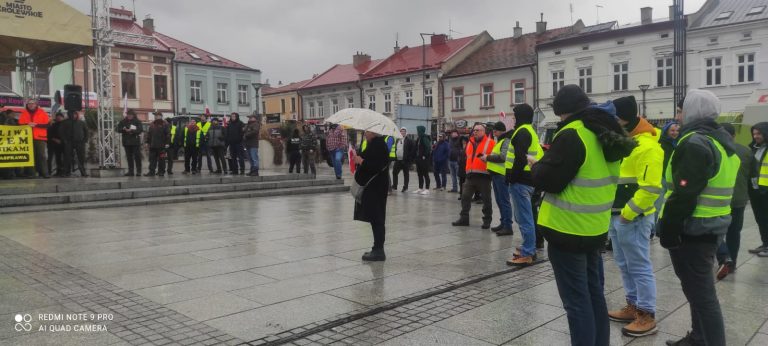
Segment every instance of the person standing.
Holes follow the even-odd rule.
[[[422,126],[417,126],[416,160],[415,158],[418,181],[419,179],[419,189],[413,193],[424,195],[428,195],[429,193],[430,180],[429,175],[429,161],[431,154],[431,140],[430,136],[426,134],[426,127]]]
[[[476,124],[473,128],[473,135],[467,145],[465,150],[466,162],[465,170],[467,175],[461,196],[461,205],[460,218],[452,223],[453,226],[469,226],[469,210],[470,212],[473,197],[476,192],[480,192],[483,203],[483,218],[482,229],[489,229],[492,218],[491,185],[491,179],[488,173],[486,161],[488,155],[490,155],[495,145],[494,139],[486,135],[484,124]]]
[[[129,108],[126,115],[118,124],[115,131],[122,134],[122,143],[126,154],[126,158],[128,165],[128,171],[124,176],[141,176],[141,171],[140,134],[144,131],[141,122],[137,119],[135,111]]]
[[[454,129],[450,133],[449,143],[450,145],[450,153],[449,160],[448,164],[451,177],[452,187],[449,192],[455,193],[459,191],[458,176],[459,168],[459,164],[458,162],[463,153],[461,141],[458,131]]]
[[[300,135],[298,129],[294,129],[292,134],[286,141],[286,149],[287,155],[289,162],[289,173],[293,173],[295,167],[297,175],[301,170],[300,166],[301,162],[301,153],[300,149],[301,145],[301,140]]]
[[[25,107],[22,111],[18,120],[18,125],[27,125],[32,127],[34,159],[34,169],[41,178],[50,178],[47,168],[47,163],[45,151],[47,144],[47,130],[49,126],[50,119],[48,114],[38,106],[37,102],[33,99],[29,99],[26,103]],[[30,168],[25,170],[28,172],[27,176],[32,176],[35,174],[30,172]]]
[[[512,134],[512,128],[508,131],[505,124],[500,121],[493,124],[493,136],[496,140],[491,153],[487,158],[487,169],[490,176],[495,200],[500,212],[500,224],[490,229],[500,236],[509,235],[513,234],[512,223],[512,205],[510,199],[509,187],[506,178],[506,173],[507,169],[512,168],[511,162],[508,162],[508,152],[511,148],[510,143],[510,138]]]
[[[440,133],[438,136],[438,141],[433,152],[433,167],[436,184],[435,190],[445,190],[447,183],[448,162],[450,155],[450,145],[446,139],[444,134]]]
[[[342,179],[342,164],[343,156],[346,155],[348,146],[348,140],[346,132],[342,128],[342,127],[336,124],[331,124],[330,129],[326,137],[326,146],[332,162],[336,179]]]
[[[741,163],[738,172],[731,204],[731,220],[726,235],[725,241],[720,244],[717,253],[717,258],[719,266],[716,276],[717,280],[721,280],[731,273],[735,272],[737,264],[738,254],[741,239],[740,235],[743,225],[745,208],[749,198],[748,192],[753,170],[756,165],[756,161],[751,150],[745,146],[734,142],[735,149]],[[736,132],[735,128],[732,124],[726,123],[720,125],[731,135],[731,139],[735,139]]]
[[[619,181],[612,209],[612,217],[609,233],[612,245],[614,260],[621,273],[625,294],[626,304],[622,309],[608,312],[609,318],[614,321],[629,323],[621,329],[624,335],[634,337],[648,336],[657,332],[655,317],[656,309],[656,285],[650,250],[650,241],[655,221],[655,203],[662,191],[661,183],[664,154],[658,141],[656,131],[648,121],[638,116],[637,104],[634,95],[616,99],[605,107],[614,107],[619,123],[638,144],[629,156],[621,161]]]
[[[463,187],[466,180],[466,167],[467,157],[465,153],[467,146],[469,143],[469,138],[461,135],[460,140],[462,151],[461,155],[460,155],[458,160],[459,170],[457,174],[459,181],[459,195],[458,200],[461,201],[461,197],[463,193]]]
[[[561,119],[549,149],[539,161],[529,158],[534,186],[541,189],[546,193],[539,212],[538,225],[548,244],[548,253],[559,294],[566,312],[572,345],[608,345],[610,332],[606,301],[604,296],[600,250],[606,241],[619,171],[620,160],[629,155],[635,145],[616,121],[614,116],[600,109],[590,107],[590,100],[578,85],[566,85],[557,92],[553,102],[553,110]]]
[[[211,126],[208,132],[208,142],[209,148],[213,154],[216,170],[214,173],[218,174],[222,174],[222,167],[226,170],[225,153],[225,130],[219,123],[218,119],[211,119]]]
[[[47,146],[48,152],[47,163],[47,167],[49,174],[57,176],[62,176],[66,173],[64,168],[63,157],[64,150],[63,143],[60,132],[60,128],[61,124],[64,119],[64,115],[60,110],[55,115],[54,121],[47,130]],[[54,171],[53,166],[54,160],[56,164],[55,174],[53,174]]]
[[[398,184],[398,176],[401,171],[403,172],[403,187],[401,192],[405,192],[408,190],[409,180],[409,175],[410,167],[416,155],[416,146],[413,139],[409,138],[405,127],[401,127],[400,132],[402,138],[398,139],[395,144],[395,162],[392,169],[392,191],[396,191]]]
[[[244,152],[243,141],[243,134],[244,124],[239,118],[239,113],[233,112],[230,116],[226,132],[226,143],[230,151],[229,170],[230,174],[235,175],[237,174],[239,169],[241,175],[245,174]]]
[[[80,113],[76,111],[68,111],[68,119],[61,121],[60,133],[63,145],[64,163],[63,162],[62,176],[69,177],[74,169],[74,155],[77,156],[79,170],[82,177],[88,177],[85,167],[85,146],[88,139],[88,129],[84,121],[82,121]]]
[[[200,117],[200,122],[197,123],[198,127],[201,132],[201,139],[200,148],[198,152],[198,162],[197,171],[202,173],[202,161],[204,155],[207,160],[207,166],[209,170],[209,173],[213,173],[210,148],[209,143],[208,132],[211,126],[211,123],[208,118],[208,115],[204,114]]]
[[[756,162],[752,174],[751,187],[749,190],[749,198],[759,231],[762,244],[754,249],[750,249],[749,253],[757,254],[760,257],[768,257],[768,122],[761,122],[756,124],[751,128],[752,140],[750,145]]]
[[[157,173],[158,176],[164,176],[165,172],[165,161],[163,157],[163,154],[170,145],[170,130],[166,122],[162,117],[162,113],[156,112],[154,115],[154,121],[150,124],[146,136],[146,142],[149,148],[149,171],[143,176],[153,176]]]
[[[687,93],[682,111],[680,140],[670,160],[665,179],[668,187],[666,202],[661,212],[659,234],[661,246],[669,251],[674,270],[681,283],[683,292],[689,302],[692,320],[692,331],[680,340],[667,341],[667,345],[726,345],[724,322],[716,292],[713,272],[714,260],[720,237],[726,234],[731,220],[731,201],[740,163],[730,136],[715,120],[720,113],[720,101],[711,91],[694,89]]]
[[[354,162],[358,167],[354,176],[355,182],[361,186],[365,186],[360,203],[355,203],[354,212],[354,220],[370,223],[373,233],[374,243],[371,251],[364,253],[362,257],[362,261],[382,261],[386,260],[385,250],[384,252],[386,208],[389,186],[389,179],[386,171],[389,160],[389,150],[382,136],[371,132],[367,131],[363,134],[367,140],[366,150],[354,157]]]
[[[253,114],[248,117],[248,122],[244,130],[243,138],[244,138],[246,148],[249,156],[250,166],[249,176],[259,176],[259,146],[261,122],[260,116]],[[244,174],[244,165],[243,161],[240,161],[241,165],[241,175]],[[242,147],[240,151],[242,159],[243,152]]]
[[[536,228],[533,210],[532,201],[534,190],[531,174],[531,169],[527,159],[529,155],[539,161],[543,155],[538,136],[532,126],[533,110],[529,104],[520,104],[513,108],[516,129],[511,135],[509,148],[507,154],[507,161],[511,163],[511,168],[506,170],[506,180],[509,185],[509,193],[513,202],[515,219],[519,226],[523,240],[522,245],[507,262],[508,265],[523,266],[532,264],[536,257]],[[496,235],[503,235],[501,231]]]
[[[189,174],[191,169],[191,174],[197,174],[198,153],[201,136],[201,132],[198,127],[195,120],[191,120],[184,130],[184,141],[185,163],[184,161],[185,169],[183,174]]]
[[[304,125],[303,128],[304,133],[301,139],[301,152],[303,171],[304,174],[308,174],[311,173],[313,177],[317,175],[315,162],[318,144],[317,138],[309,125]]]

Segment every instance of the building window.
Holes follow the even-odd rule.
[[[733,11],[727,11],[719,14],[715,19],[715,21],[721,20],[725,20],[729,18],[730,18],[733,13]]]
[[[338,99],[335,99],[335,98],[331,100],[332,104],[332,113],[334,114],[339,111],[339,104]]]
[[[208,55],[211,60],[217,62],[221,62],[221,60],[216,56],[212,55]]]
[[[167,76],[163,75],[154,75],[154,95],[156,100],[168,100],[167,80]]]
[[[614,86],[613,90],[628,90],[628,62],[613,64],[614,80]]]
[[[463,88],[454,88],[453,91],[453,110],[464,110],[464,92]]]
[[[764,5],[760,6],[757,6],[753,7],[748,11],[747,16],[755,15],[760,14],[765,10],[766,6]]]
[[[585,50],[589,50],[589,46],[587,45],[583,46],[582,45],[582,50],[587,51]],[[622,42],[623,44],[623,41]]]
[[[432,107],[433,105],[432,93],[432,89],[430,88],[425,88],[424,91],[424,102],[425,102],[424,106],[427,107]]]
[[[516,105],[525,103],[525,83],[523,82],[513,82],[512,85],[512,103]]]
[[[194,81],[190,81],[190,99],[192,102],[201,103],[202,101],[201,95],[202,93],[202,81],[196,81],[192,80]]]
[[[748,53],[744,54],[737,55],[738,77],[738,83],[751,82],[755,81],[755,53]]]
[[[660,33],[660,38],[667,38],[669,37],[669,33],[662,33],[661,35]]]
[[[663,87],[672,86],[673,80],[673,58],[661,58],[657,60],[657,87]]]
[[[390,93],[385,93],[384,96],[384,113],[390,113],[392,112],[391,95]]]
[[[371,110],[375,111],[376,109],[376,96],[374,95],[369,95],[369,104],[368,108]]]
[[[286,104],[285,99],[281,99],[280,102],[281,100],[281,114],[285,114],[286,112]]]
[[[310,118],[314,118],[315,116],[315,106],[314,102],[309,102],[309,114]]]
[[[263,101],[261,103],[261,109],[260,107],[261,113],[264,113],[266,110],[266,103],[267,102]]]
[[[135,60],[135,54],[131,53],[121,52],[119,54],[120,59],[123,60]]]
[[[554,71],[556,72],[552,72],[552,91],[553,89],[552,95],[555,96],[561,87],[562,88],[564,85],[564,71]]]
[[[579,85],[586,94],[592,93],[592,67],[586,67],[578,69],[579,81]]]
[[[0,71],[0,92],[12,92],[12,80],[11,71]]]
[[[197,60],[201,60],[201,57],[197,54],[193,52],[188,52],[188,55],[194,59]]]
[[[248,85],[238,85],[238,105],[248,105]]]
[[[617,43],[617,45],[623,45],[625,41],[623,40],[618,40]]]
[[[406,91],[405,90],[404,96],[405,94],[405,99],[406,105],[413,105],[413,92],[410,90]]]
[[[721,85],[722,81],[722,57],[714,57],[705,59],[706,73],[706,86],[712,86]]]
[[[559,55],[561,54],[561,50],[556,50],[555,52],[554,50],[554,55]]]
[[[167,63],[167,59],[166,57],[158,56],[153,56],[153,63],[165,64]]]
[[[297,98],[293,97],[291,99],[291,112],[294,113],[296,112],[296,99]]]
[[[228,102],[228,84],[226,83],[217,83],[217,102],[220,104],[227,104]]]
[[[405,79],[405,83],[410,83],[411,81],[411,77],[406,77]]]
[[[426,74],[425,77],[425,79],[430,79],[431,75],[430,77],[430,74]]]
[[[388,81],[384,81],[384,86],[388,86],[388,84],[389,86]]]
[[[354,102],[354,98],[352,97],[347,97],[347,108],[355,108]]]
[[[121,80],[122,94],[127,96],[128,98],[135,99],[136,97],[136,74],[132,72],[121,72]]]
[[[494,96],[493,85],[491,84],[485,84],[481,86],[482,102],[482,108],[492,108],[494,105],[494,99],[493,94]]]
[[[317,102],[318,112],[318,116],[320,117],[324,117],[324,108],[322,100]]]

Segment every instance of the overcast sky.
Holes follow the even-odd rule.
[[[391,54],[397,35],[401,46],[421,46],[420,32],[448,33],[450,20],[453,37],[471,36],[486,30],[495,38],[511,37],[515,22],[519,21],[525,33],[535,30],[535,23],[542,11],[549,28],[571,25],[571,13],[569,3],[573,4],[573,21],[581,19],[588,25],[596,24],[598,12],[600,22],[616,20],[622,25],[640,21],[640,7],[654,7],[653,18],[668,17],[668,7],[673,0],[534,0],[271,0],[134,0],[139,23],[148,13],[154,18],[156,30],[219,55],[262,71],[262,82],[268,79],[273,87],[280,81],[287,83],[310,78],[337,64],[351,63],[352,55],[357,51],[368,53],[374,58],[384,58]],[[90,13],[90,0],[63,0],[85,13]],[[696,12],[706,0],[687,0],[685,13]],[[133,8],[132,0],[113,0],[113,7]]]

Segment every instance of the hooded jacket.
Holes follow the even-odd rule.
[[[87,141],[89,132],[85,122],[79,119],[67,118],[59,123],[59,138],[65,143],[81,143]]]
[[[520,183],[531,186],[533,185],[532,177],[530,171],[524,171],[527,164],[528,149],[529,149],[533,139],[529,132],[521,130],[515,136],[511,138],[511,146],[513,147],[515,158],[512,169],[507,170],[507,182],[511,184]],[[521,114],[515,113],[516,127],[527,124],[532,124],[532,117],[527,114]]]
[[[227,145],[237,145],[242,144],[243,140],[243,132],[244,126],[243,122],[239,118],[239,114],[234,121],[230,121],[227,126],[225,140]]]
[[[251,148],[259,148],[259,140],[260,140],[259,136],[260,132],[261,124],[259,120],[249,121],[245,126],[243,130],[243,138],[246,147]]]
[[[417,126],[417,141],[416,156],[416,160],[428,160],[431,155],[431,140],[430,136],[426,135],[426,127],[422,126]]]
[[[132,119],[127,118],[123,118],[118,124],[115,131],[122,134],[122,142],[123,146],[140,146],[140,135],[143,131],[143,127],[140,121],[134,116]],[[134,131],[127,130],[132,126],[136,127]]]
[[[146,135],[146,142],[149,146],[150,149],[159,149],[164,148],[166,144],[170,144],[170,129],[166,121],[161,119],[162,120],[154,120],[150,125]]]
[[[654,203],[662,192],[662,167],[664,154],[658,142],[656,130],[646,119],[638,118],[633,127],[627,129],[638,144],[629,156],[623,159],[620,168],[620,178],[613,207],[613,215],[619,214],[625,219],[630,221],[641,215],[652,215],[655,211]]]
[[[503,142],[500,146],[500,154],[492,154],[487,157],[487,161],[499,164],[503,166],[505,165],[507,157],[507,152],[512,149],[511,143],[510,139],[514,130],[514,129],[505,132],[497,138],[495,143]],[[498,173],[492,172],[489,169],[489,174],[495,175]]]
[[[221,147],[225,147],[225,129],[219,124],[215,124],[217,125],[212,124],[208,131],[208,145],[212,148]]]
[[[752,151],[756,161],[751,170],[751,177],[755,179],[759,177],[761,165],[764,163],[768,163],[768,122],[760,122],[751,127],[750,134],[757,130],[761,133],[764,139],[764,143],[760,146],[753,140],[749,146]],[[757,186],[757,182],[752,182],[753,187],[758,187],[761,193],[768,193],[768,189],[764,186]]]
[[[450,146],[447,140],[443,139],[444,140],[438,141],[433,152],[433,161],[436,163],[447,162],[450,156]]]

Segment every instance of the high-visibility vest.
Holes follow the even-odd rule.
[[[488,174],[486,162],[482,161],[477,155],[481,153],[488,155],[490,155],[492,149],[495,144],[492,138],[485,136],[481,142],[475,145],[475,137],[470,138],[470,142],[466,147],[465,153],[467,158],[465,169],[467,174],[473,173],[482,174]]]
[[[735,153],[729,156],[725,150],[719,142],[708,136],[706,136],[713,146],[716,148],[720,155],[720,160],[718,169],[715,175],[707,181],[707,185],[698,197],[696,207],[693,212],[692,216],[696,218],[711,218],[723,216],[731,214],[731,201],[741,161]],[[675,152],[671,155],[665,175],[668,190],[664,196],[668,199],[674,191],[675,187],[672,174],[672,165],[675,160]],[[682,137],[679,142],[678,147],[690,138],[690,136],[697,132],[690,132]],[[663,217],[664,207],[659,215]]]
[[[176,125],[171,125],[171,143],[173,144],[174,140],[175,142],[176,129],[177,129]]]
[[[196,124],[198,128],[198,129],[202,131],[203,135],[207,135],[207,133],[211,125],[211,123],[210,121],[208,122],[203,123],[205,124],[199,123]]]
[[[614,212],[620,212],[624,218],[631,221],[640,215],[650,215],[656,212],[655,203],[662,191],[662,177],[664,154],[656,136],[647,132],[633,136],[639,145],[633,149],[630,155],[622,160],[621,164],[618,184],[622,188],[617,193],[617,202],[614,206]],[[623,205],[618,205],[626,198],[618,195],[626,196],[630,194],[633,196]]]
[[[501,175],[505,175],[507,167],[506,161],[503,163],[499,163],[487,161],[487,171],[495,173]],[[491,155],[501,155],[501,148],[505,142],[509,143],[510,140],[507,138],[502,138],[494,144]],[[509,152],[509,149],[506,150]]]
[[[586,152],[585,159],[574,178],[561,193],[546,193],[540,208],[538,224],[558,232],[578,236],[597,236],[608,232],[611,216],[611,209],[615,195],[620,163],[616,162],[610,163],[605,160],[602,146],[594,133],[586,128],[581,120],[576,120],[568,124],[555,134],[555,139],[565,129],[574,129],[584,146]]]
[[[365,151],[367,148],[367,139],[364,139],[361,145],[361,149],[360,151],[361,153]]]
[[[538,135],[533,128],[531,124],[524,124],[518,126],[511,138],[514,139],[518,132],[524,129],[530,134],[531,138],[531,142],[527,151],[527,155],[533,156],[539,161],[543,155],[543,151],[540,144]],[[515,154],[514,149],[507,151],[507,159],[508,169],[512,169],[514,162],[515,158]],[[529,171],[532,170],[525,159],[525,164],[524,171]]]
[[[389,153],[389,157],[393,159],[396,159],[396,141],[393,137],[389,136],[385,136],[384,139],[388,146],[390,151]],[[390,143],[390,140],[392,140],[392,143]]]
[[[195,147],[199,147],[200,145],[201,130],[197,130],[195,135],[196,137],[196,143]],[[183,140],[184,146],[187,146],[188,134],[189,127],[185,127],[184,130],[184,142]]]
[[[49,116],[42,108],[37,108],[34,114],[30,114],[26,108],[24,108],[21,113],[17,123],[20,125],[26,125],[30,123],[35,123],[39,125],[49,124],[50,121]],[[47,135],[48,129],[35,126],[32,129],[33,139],[38,140],[47,141]]]
[[[763,156],[760,163],[759,164],[760,170],[759,168],[758,184],[759,186],[766,187],[768,188],[768,149],[766,149],[766,151]]]

